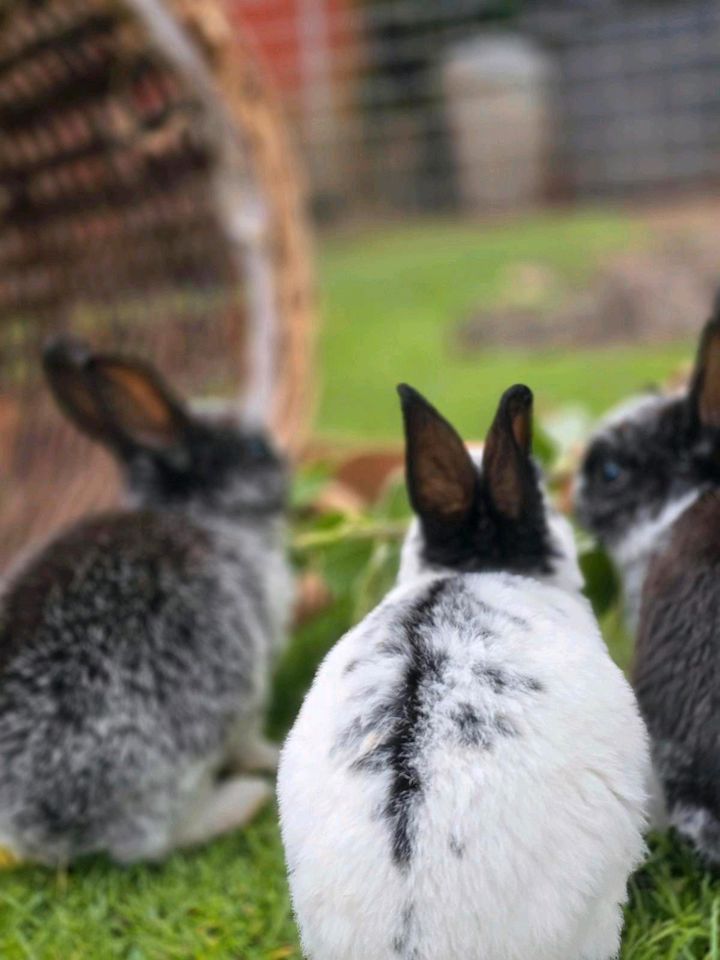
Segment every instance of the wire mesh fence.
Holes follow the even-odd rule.
[[[706,184],[720,177],[720,10],[714,2],[620,2],[441,0],[232,0],[237,16],[248,23],[283,93],[308,162],[318,213],[328,216],[381,215],[391,212],[465,211],[541,202],[553,197],[576,198],[603,195],[634,195],[678,185]]]
[[[281,112],[241,33],[233,34],[221,4],[212,0],[17,0],[0,5],[0,568],[20,550],[86,509],[106,506],[116,501],[114,474],[104,456],[63,425],[42,384],[41,345],[52,335],[69,332],[99,348],[138,352],[152,358],[180,390],[204,395],[251,396],[284,440],[297,442],[308,414],[310,334],[314,310],[300,187],[287,143]]]
[[[271,74],[304,155],[317,216],[337,221],[394,218],[429,213],[461,215],[541,204],[554,197],[634,196],[720,180],[720,7],[710,0],[594,0],[172,0],[9,0],[0,9],[0,516],[12,518],[0,546],[0,561],[62,516],[54,482],[64,468],[64,502],[76,512],[91,500],[81,466],[87,450],[56,436],[57,423],[39,386],[38,348],[48,334],[66,328],[99,342],[138,346],[190,390],[229,391],[239,385],[248,362],[246,320],[255,305],[233,256],[227,198],[216,189],[221,158],[207,127],[207,100],[152,44],[137,15],[144,7],[173,10],[194,39],[252,162],[251,189],[269,205],[272,223],[256,258],[267,265],[282,329],[273,347],[280,376],[277,400],[293,435],[306,410],[311,296],[298,189],[276,100],[266,92],[265,74]],[[98,470],[98,503],[108,499],[107,475]],[[258,73],[247,46],[256,46],[266,69]]]

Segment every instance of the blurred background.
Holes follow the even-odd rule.
[[[264,412],[298,464],[293,505],[293,552],[303,579],[295,642],[278,672],[270,732],[282,737],[326,648],[380,597],[392,579],[408,510],[399,476],[400,424],[394,385],[404,379],[428,395],[469,439],[482,437],[502,389],[520,380],[534,388],[538,413],[537,448],[566,507],[570,470],[595,417],[631,392],[682,380],[720,278],[720,7],[715,0],[6,0],[0,7],[0,573],[78,514],[117,503],[115,472],[106,455],[64,425],[43,384],[38,356],[47,337],[67,331],[96,345],[146,354],[186,395],[234,397]],[[0,954],[4,957],[241,957],[245,960],[298,958],[274,816],[269,813],[253,830],[153,872],[138,868],[119,877],[97,863],[64,884],[38,871],[1,883]],[[637,890],[625,958],[715,957],[720,891],[700,880],[678,887],[668,874],[660,895]],[[629,656],[610,570],[599,553],[582,543],[590,591],[615,655],[626,666]],[[713,927],[695,912],[700,898],[713,898]]]
[[[104,505],[113,497],[110,469],[94,459],[94,484],[78,466],[97,454],[62,428],[46,401],[36,360],[42,341],[59,329],[150,354],[184,389],[201,394],[248,390],[272,407],[276,427],[296,453],[324,451],[323,443],[398,442],[393,384],[405,378],[429,393],[471,436],[480,433],[500,390],[519,378],[534,386],[543,413],[569,407],[594,416],[627,392],[666,379],[681,361],[706,313],[717,281],[720,247],[714,227],[720,168],[720,7],[707,0],[146,0],[13,0],[0,11],[0,377],[0,436],[5,437],[2,561],[89,505]],[[61,505],[47,477],[48,450],[67,490]]]
[[[438,213],[452,216],[516,210],[560,200],[578,203],[605,198],[657,196],[658,192],[707,183],[718,175],[718,115],[717,86],[719,13],[715,3],[654,0],[392,0],[230,0],[237,17],[248,25],[285,100],[302,147],[311,179],[314,209],[322,222],[337,222]]]
[[[574,400],[595,414],[629,390],[663,379],[679,355],[672,343],[694,337],[717,283],[720,258],[713,203],[720,173],[720,10],[716,3],[651,0],[276,0],[264,3],[235,0],[236,15],[247,22],[285,101],[309,179],[311,206],[320,232],[320,268],[324,295],[323,380],[318,426],[322,432],[392,437],[398,432],[389,385],[400,377],[411,379],[444,403],[467,431],[478,432],[499,389],[515,378],[528,379],[546,410]]]

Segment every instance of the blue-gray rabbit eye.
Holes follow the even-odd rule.
[[[624,467],[615,460],[609,458],[602,461],[600,465],[599,472],[602,479],[605,483],[612,484],[617,482],[622,476],[624,472]]]
[[[269,459],[272,455],[269,445],[263,437],[259,436],[247,438],[245,445],[246,452],[249,457],[254,460],[258,460]]]

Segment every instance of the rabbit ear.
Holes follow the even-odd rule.
[[[101,401],[88,374],[88,365],[91,355],[89,348],[84,342],[65,337],[60,337],[48,342],[43,353],[43,366],[46,378],[59,407],[80,430],[92,438],[109,443],[114,436],[114,429],[109,422]]]
[[[420,393],[405,384],[398,386],[404,420],[406,443],[406,472],[408,492],[413,508],[421,519],[436,526],[460,524],[468,518],[474,506],[478,488],[478,473],[465,445],[456,431]]]
[[[174,395],[154,368],[140,360],[98,355],[88,361],[88,374],[110,422],[117,433],[127,445],[160,452],[179,448],[185,437],[189,421],[188,415],[182,402]]]
[[[714,429],[720,428],[720,295],[716,301],[713,315],[706,325],[702,333],[689,394],[691,407],[698,421],[702,426]]]
[[[542,512],[542,499],[537,478],[531,460],[533,395],[529,388],[521,384],[508,389],[502,397],[493,423],[488,433],[483,453],[483,476],[486,492],[494,511],[502,517],[516,521],[536,513],[539,506]]]

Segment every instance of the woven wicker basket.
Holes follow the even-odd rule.
[[[61,422],[42,383],[38,359],[43,341],[53,332],[70,330],[94,343],[149,355],[180,389],[190,394],[229,394],[265,413],[286,446],[297,447],[309,418],[314,300],[300,185],[279,110],[249,45],[228,22],[220,0],[75,0],[13,0],[0,8],[0,521],[0,565],[81,512],[111,504],[116,497],[115,473],[105,457]]]

